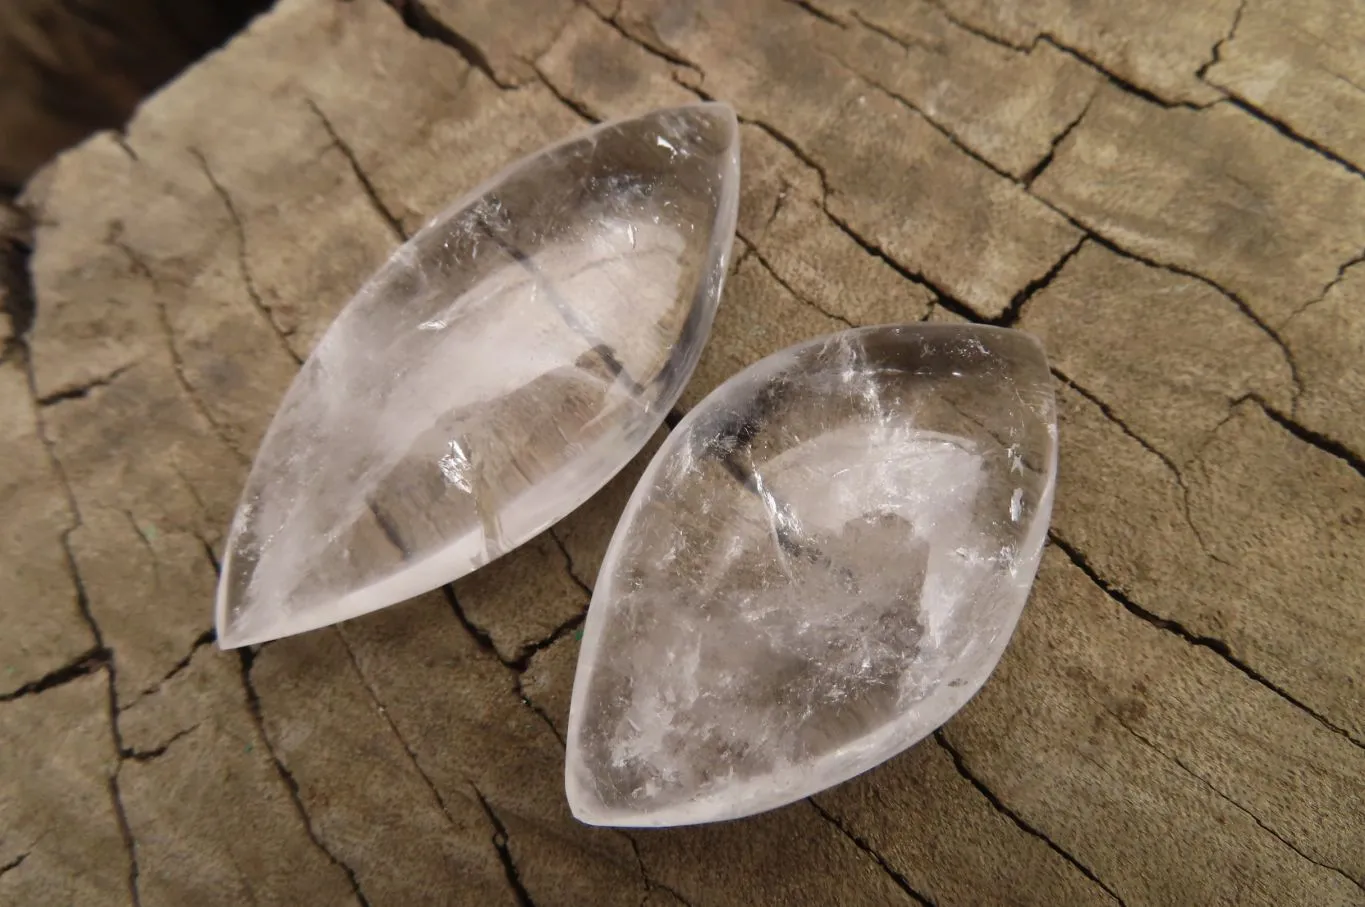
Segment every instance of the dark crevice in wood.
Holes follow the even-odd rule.
[[[131,145],[126,134],[123,130],[112,130],[110,134],[115,144],[129,159],[133,163],[140,163],[140,159],[137,153]]]
[[[585,122],[591,125],[596,125],[602,123],[602,118],[593,113],[587,106],[577,101],[559,89],[554,83],[539,67],[535,65],[534,71],[538,79],[556,100]]]
[[[138,750],[126,748],[120,750],[120,759],[142,762],[151,761],[165,754],[174,743],[186,737],[201,726],[200,722],[184,729],[171,736],[165,743],[149,750]]]
[[[905,894],[924,907],[936,907],[935,902],[912,887],[903,875],[894,869],[887,860],[859,836],[855,835],[836,818],[817,803],[813,796],[806,800],[821,817],[877,864]]]
[[[541,706],[534,701],[526,691],[522,682],[522,675],[518,674],[515,680],[515,691],[522,703],[536,713],[538,717],[542,720],[563,749],[567,748],[566,741],[555,724]]]
[[[514,661],[505,658],[501,655],[493,641],[490,633],[485,629],[474,623],[465,613],[452,586],[448,584],[440,587],[454,615],[463,628],[474,641],[479,649],[494,658],[507,669],[515,670]]]
[[[549,647],[571,633],[578,631],[584,624],[587,614],[587,606],[581,612],[571,617],[552,630],[548,635],[541,639],[526,645],[520,649],[516,658],[503,663],[519,674],[524,673],[529,667],[531,659],[538,653]]]
[[[1365,170],[1331,150],[1299,132],[1286,123],[1255,107],[1243,100],[1240,96],[1231,94],[1220,102],[1232,106],[1271,128],[1292,142],[1336,164],[1355,176],[1365,178]]]
[[[505,81],[498,77],[487,56],[477,44],[459,33],[446,22],[428,9],[426,3],[421,0],[389,0],[398,11],[404,24],[416,34],[450,48],[458,54],[473,68],[477,70],[500,88],[507,90],[517,89],[516,85]]]
[[[190,153],[198,162],[205,177],[225,208],[235,232],[239,273],[248,295],[256,309],[261,313],[277,337],[280,345],[287,355],[298,365],[303,365],[303,359],[295,353],[288,343],[286,334],[275,321],[271,308],[266,304],[257,287],[250,266],[244,221],[231,196],[213,173],[205,155],[196,149],[189,149]]]
[[[251,458],[240,449],[214,417],[186,374],[184,362],[175,340],[175,335],[165,300],[158,294],[154,294],[154,305],[176,379],[191,406],[206,423],[225,448],[243,465],[251,464]],[[114,242],[115,247],[120,249],[135,262],[155,288],[156,278],[147,266],[138,259],[130,248]],[[266,314],[272,330],[277,329]],[[289,351],[286,343],[284,348]]]
[[[108,374],[91,380],[81,385],[52,393],[36,398],[38,406],[45,407],[64,401],[86,398],[93,390],[105,387],[113,383],[118,377],[131,369],[135,363],[131,363],[119,367]]]
[[[934,46],[929,43],[906,38],[881,25],[870,20],[855,9],[849,12],[853,20],[863,27],[891,41],[908,52],[921,52],[927,50],[934,51]]]
[[[1033,44],[1047,43],[1057,50],[1077,60],[1096,72],[1110,84],[1124,92],[1167,110],[1188,110],[1197,111],[1204,110],[1208,106],[1186,101],[1171,101],[1112,72],[1086,53],[1065,44],[1051,34],[1042,33]]]
[[[1202,533],[1193,520],[1190,501],[1190,490],[1182,471],[1173,459],[1150,443],[1135,431],[1103,400],[1056,367],[1051,367],[1052,374],[1060,381],[1098,408],[1104,417],[1145,450],[1160,460],[1171,473],[1182,493],[1182,507],[1185,521],[1190,528],[1205,555],[1218,562],[1230,566],[1226,560],[1213,553]]]
[[[1241,0],[1235,13],[1230,27],[1226,35],[1219,39],[1212,47],[1209,60],[1202,64],[1195,74],[1198,79],[1204,82],[1206,74],[1210,68],[1221,60],[1221,53],[1224,46],[1234,38],[1241,21],[1246,5],[1246,0]]]
[[[0,703],[9,702],[46,691],[94,673],[107,665],[111,657],[110,651],[102,646],[98,645],[83,653],[72,661],[8,693],[0,694]]]
[[[781,286],[797,301],[829,319],[839,322],[847,328],[854,328],[858,326],[848,318],[829,311],[799,292],[779,274],[754,243],[738,234],[741,240],[751,251],[753,256],[776,282]]]
[[[1052,138],[1048,150],[1045,155],[1026,172],[1021,179],[1022,185],[1029,190],[1040,175],[1050,166],[1062,144],[1080,124],[1088,112],[1096,96],[1092,94],[1077,116]]]
[[[934,733],[934,739],[949,755],[958,773],[989,802],[994,809],[1012,821],[1020,830],[1041,841],[1112,898],[1122,907],[1124,900],[1088,867],[1009,807],[986,786],[968,767],[960,751],[949,742],[944,732],[941,728]]]
[[[436,805],[452,829],[459,830],[460,826],[450,811],[447,803],[440,793],[433,780],[423,768],[414,750],[400,731],[360,665],[359,661],[346,637],[344,629],[339,627],[336,631],[353,669],[375,707],[406,754],[410,764],[427,789]]]
[[[1021,45],[1012,43],[983,29],[977,27],[954,15],[942,0],[927,0],[948,22],[959,29],[999,47],[1018,52],[1030,52],[1033,48],[1033,44]]]
[[[399,219],[389,210],[380,197],[375,187],[361,166],[352,148],[340,136],[331,121],[315,101],[309,98],[305,102],[319,120],[334,145],[347,161],[353,173],[363,190],[371,206],[399,242],[404,242],[409,238]]]
[[[588,11],[627,40],[636,45],[650,55],[667,63],[685,68],[702,76],[700,68],[692,62],[664,47],[653,44],[631,33],[613,16],[605,16],[593,7],[591,3],[586,3],[580,7]],[[684,89],[689,87],[683,84]]]
[[[848,28],[847,24],[821,9],[810,0],[785,0],[790,4],[824,23],[843,29]]]
[[[121,705],[120,711],[125,711],[142,699],[158,692],[163,685],[181,673],[189,666],[195,655],[202,648],[216,642],[216,629],[210,628],[199,635],[194,641],[189,652],[184,656],[157,682],[146,688],[130,701]]]
[[[121,796],[119,784],[119,769],[108,778],[109,793],[114,807],[116,821],[119,827],[121,837],[129,856],[129,873],[128,882],[130,897],[133,907],[141,907],[140,887],[139,883],[140,869],[137,854],[137,846]],[[113,681],[111,676],[110,683],[112,689]],[[120,744],[119,753],[123,751]]]
[[[1246,676],[1313,718],[1329,730],[1343,737],[1358,747],[1365,749],[1365,743],[1353,737],[1350,732],[1335,723],[1274,683],[1235,654],[1228,643],[1220,639],[1196,633],[1176,620],[1159,616],[1136,603],[1123,591],[1102,577],[1083,554],[1054,528],[1047,533],[1052,543],[1104,593],[1130,613],[1157,628],[1172,633],[1192,645],[1210,650]]]
[[[494,829],[492,842],[502,863],[508,883],[513,892],[519,907],[536,907],[520,878],[509,848],[509,836],[503,823],[485,796],[471,781],[470,785]]]
[[[650,892],[655,889],[664,891],[686,907],[693,907],[692,903],[681,895],[677,890],[652,878],[648,871],[636,839],[627,831],[618,829],[619,833],[629,842],[636,860],[637,866],[646,889],[641,901],[642,905],[647,898]]]
[[[1208,277],[1184,267],[1156,260],[1126,248],[1059,211],[1074,225],[1083,230],[1097,243],[1113,253],[1149,266],[1196,280],[1215,290],[1228,299],[1278,347],[1289,368],[1294,389],[1293,395],[1296,400],[1302,393],[1303,385],[1297,362],[1292,352],[1279,333],[1257,314],[1240,296]]]
[[[947,126],[927,114],[910,100],[886,86],[851,68],[837,57],[826,55],[834,63],[869,86],[895,101],[920,118],[964,155],[985,167],[997,176],[1025,189],[1021,180],[977,152],[968,145]]]
[[[1014,295],[1001,314],[987,321],[992,324],[1009,327],[1016,325],[1026,304],[1038,293],[1049,286],[1076,254],[1078,254],[1085,242],[1086,236],[1082,235],[1075,244],[1061,256],[1057,260],[1047,271],[1029,282]]]
[[[593,585],[578,574],[572,557],[565,544],[552,527],[546,530],[546,534],[556,546],[564,559],[567,573],[588,599],[591,599],[593,592]]]
[[[1338,441],[1304,426],[1272,406],[1266,401],[1255,395],[1251,395],[1250,399],[1254,400],[1270,418],[1295,437],[1321,451],[1339,459],[1365,479],[1365,458]]]
[[[973,309],[966,303],[956,299],[945,289],[932,282],[922,274],[912,271],[872,242],[866,239],[841,218],[835,215],[826,207],[824,212],[831,222],[868,254],[882,261],[905,280],[925,288],[934,295],[936,305],[970,322],[979,323],[987,323],[987,319]]]
[[[578,613],[565,620],[544,637],[522,646],[514,657],[506,657],[499,651],[489,631],[475,623],[467,616],[452,586],[448,584],[441,588],[457,620],[476,643],[479,649],[492,656],[504,667],[518,675],[523,674],[528,668],[534,656],[580,628],[586,620],[587,605]],[[586,594],[590,597],[592,592],[588,590]]]
[[[1103,703],[1099,703],[1101,707],[1119,725],[1142,744],[1163,759],[1171,763],[1201,786],[1248,817],[1262,830],[1306,861],[1340,876],[1356,887],[1365,891],[1365,885],[1340,868],[1316,859],[1303,851],[1300,847],[1271,827],[1250,810],[1225,793],[1187,765],[1177,756],[1167,752],[1130,725],[1124,717]]]
[[[344,873],[350,884],[353,894],[362,907],[370,907],[370,903],[361,889],[355,871],[326,847],[313,825],[304,805],[298,783],[276,752],[266,730],[259,698],[251,678],[251,670],[256,654],[250,647],[238,649],[241,678],[249,712],[258,735],[275,767],[277,774],[287,789],[291,802],[307,836],[320,853],[331,863]]]
[[[6,864],[0,866],[0,877],[17,868],[26,860],[30,853],[27,852],[20,855]]]
[[[1361,252],[1349,259],[1339,266],[1335,275],[1326,283],[1322,289],[1314,298],[1303,304],[1281,323],[1282,328],[1305,311],[1324,300],[1338,284],[1344,280],[1348,271],[1365,262],[1365,249]]]

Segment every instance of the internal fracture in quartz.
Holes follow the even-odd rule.
[[[738,133],[734,113],[722,104],[701,104],[604,125],[516,164],[435,219],[399,249],[340,314],[296,377],[260,448],[230,533],[217,600],[218,642],[235,647],[316,628],[399,601],[460,577],[539,533],[587,499],[635,455],[663,420],[693,370],[712,323],[733,238],[738,192]]]
[[[572,700],[565,786],[574,815],[590,824],[665,826],[739,817],[786,804],[864,772],[932,732],[974,695],[996,665],[1021,613],[1041,554],[1056,480],[1056,424],[1050,374],[1041,346],[1026,334],[998,328],[942,325],[882,327],[849,331],[780,352],[731,379],[687,415],[658,452],[633,495],[609,548],[589,611]]]

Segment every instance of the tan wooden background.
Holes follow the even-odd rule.
[[[525,0],[407,0],[402,15],[377,0],[282,0],[275,10],[146,103],[124,134],[101,133],[38,174],[4,224],[4,303],[14,315],[0,372],[0,904],[732,905],[1019,904],[1365,904],[1365,25],[1365,7],[1353,0],[940,0]],[[443,593],[241,655],[217,651],[209,634],[217,552],[254,449],[299,362],[352,291],[408,230],[506,162],[596,120],[703,97],[731,100],[743,116],[743,197],[737,252],[713,336],[684,405],[760,355],[851,323],[972,319],[1019,325],[1047,341],[1061,399],[1062,468],[1051,542],[1019,631],[988,686],[938,734],[865,776],[776,813],[710,827],[627,833],[576,824],[562,799],[562,737],[580,623],[606,542],[641,462],[548,534]]]

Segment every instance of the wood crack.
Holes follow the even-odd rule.
[[[471,781],[470,786],[494,829],[492,842],[503,865],[508,883],[513,892],[519,907],[536,907],[519,876],[509,848],[509,836],[505,826],[485,796]]]
[[[1156,260],[1121,246],[1107,237],[1095,232],[1058,209],[1053,208],[1070,222],[1087,233],[1095,242],[1116,255],[1159,269],[1198,281],[1215,290],[1232,302],[1249,320],[1277,346],[1289,369],[1293,388],[1292,397],[1295,401],[1302,394],[1303,384],[1297,362],[1290,348],[1277,331],[1258,315],[1240,296],[1206,276],[1184,267]]]
[[[1206,110],[1217,104],[1228,104],[1266,125],[1292,142],[1340,166],[1353,175],[1365,178],[1365,172],[1360,167],[1224,88],[1205,79],[1204,74],[1220,58],[1222,47],[1232,36],[1239,24],[1242,12],[1239,8],[1228,36],[1216,44],[1212,51],[1213,59],[1203,65],[1195,74],[1200,83],[1224,95],[1208,104],[1169,100],[1150,90],[1119,76],[1085,53],[1064,43],[1049,33],[1041,32],[1029,45],[1017,45],[970,24],[952,14],[941,0],[929,0],[949,23],[960,29],[998,46],[1021,52],[1029,52],[1041,42],[1046,42],[1059,51],[1076,59],[1099,74],[1118,89],[1166,109]]]
[[[109,649],[96,645],[66,664],[49,672],[36,680],[27,683],[8,693],[0,694],[0,703],[9,702],[43,692],[89,675],[103,668],[113,656]]]
[[[661,890],[670,895],[686,907],[692,907],[691,902],[685,898],[675,889],[652,878],[648,871],[637,841],[632,835],[623,829],[617,829],[618,833],[627,840],[632,849],[645,890],[642,895],[640,903],[642,907],[653,890]]]
[[[1032,166],[1021,178],[1021,183],[1026,189],[1030,189],[1035,181],[1052,163],[1060,147],[1085,117],[1094,101],[1095,95],[1091,94],[1077,116],[1051,139],[1048,150],[1043,157]]]
[[[1340,876],[1364,892],[1365,885],[1340,868],[1314,858],[1262,820],[1254,813],[1185,764],[1179,757],[1167,752],[1134,728],[1120,714],[1098,699],[1090,697],[1119,725],[1147,748],[1175,766],[1206,789],[1247,816],[1260,828],[1306,861]]]
[[[186,374],[183,360],[175,341],[175,335],[166,305],[158,293],[155,303],[159,322],[171,361],[172,370],[191,407],[197,412],[228,451],[243,465],[249,465],[252,459],[240,450],[224,429],[212,415],[207,405],[199,395]]]
[[[1127,425],[1106,402],[1055,367],[1050,369],[1055,377],[1098,408],[1104,416],[1130,438],[1160,460],[1172,474],[1181,491],[1183,515],[1203,552],[1208,558],[1231,567],[1226,560],[1212,552],[1203,534],[1193,519],[1190,502],[1190,490],[1182,471],[1173,459],[1150,443]]]
[[[167,347],[173,370],[191,405],[207,423],[223,445],[243,464],[250,464],[250,458],[237,447],[220,424],[212,416],[207,405],[198,394],[186,374],[183,360],[175,341],[175,336],[166,304],[160,293],[160,281],[146,261],[125,243],[119,241],[115,235],[107,240],[111,247],[118,249],[129,261],[133,271],[141,276],[152,285],[154,305]],[[104,383],[110,383],[116,377],[137,363],[132,363],[112,373]],[[271,321],[272,330],[277,330]],[[286,351],[292,353],[285,344]]]
[[[389,0],[397,9],[404,25],[419,36],[436,42],[452,49],[472,68],[477,70],[499,88],[505,90],[516,90],[519,86],[501,79],[496,73],[487,56],[478,45],[458,32],[442,19],[430,11],[423,0]]]
[[[236,236],[238,266],[240,275],[247,293],[253,304],[263,315],[277,337],[282,348],[299,366],[304,360],[296,354],[287,342],[287,333],[275,322],[273,311],[265,302],[257,287],[250,267],[246,234],[243,219],[231,196],[212,171],[205,155],[197,149],[189,148],[189,152],[198,162],[208,182],[221,201],[228,214]]]
[[[1177,620],[1160,616],[1138,604],[1119,588],[1102,577],[1083,554],[1054,528],[1049,530],[1048,537],[1086,577],[1110,598],[1130,613],[1157,628],[1171,633],[1192,645],[1210,650],[1247,677],[1311,717],[1327,729],[1343,737],[1358,747],[1365,749],[1365,743],[1357,739],[1346,729],[1336,724],[1270,680],[1235,654],[1228,643],[1218,638],[1196,633]]]
[[[1195,73],[1196,78],[1204,82],[1209,69],[1221,61],[1221,53],[1224,46],[1233,40],[1238,29],[1246,6],[1246,0],[1241,0],[1236,10],[1231,24],[1227,33],[1214,44],[1211,50],[1210,57]]]
[[[20,855],[6,864],[0,866],[0,877],[17,868],[31,855],[27,852]]]
[[[498,649],[489,631],[475,623],[465,613],[451,584],[447,584],[441,588],[457,620],[476,643],[481,650],[493,656],[501,665],[519,676],[529,668],[530,662],[535,655],[581,627],[586,619],[588,608],[586,603],[580,612],[570,617],[554,628],[545,637],[523,645],[514,657],[506,657]],[[570,569],[569,575],[591,600],[592,589],[574,576]]]
[[[130,701],[120,706],[120,711],[125,711],[144,698],[157,693],[163,685],[184,671],[190,664],[196,653],[202,648],[215,642],[217,638],[215,628],[209,628],[198,636],[192,644],[190,651],[165,673],[162,678],[140,692]]]
[[[566,545],[552,527],[545,531],[547,535],[559,550],[565,562],[566,571],[570,577],[590,601],[593,593],[593,586],[578,574],[572,557]]]
[[[422,767],[415,752],[389,714],[386,707],[360,665],[359,661],[342,628],[338,627],[337,634],[347,655],[353,669],[375,707],[406,754],[410,764],[427,789],[433,800],[451,828],[458,830],[459,826],[433,780]]]
[[[1239,110],[1271,128],[1292,142],[1336,164],[1355,176],[1365,178],[1365,170],[1333,151],[1299,132],[1286,123],[1253,106],[1237,95],[1230,95],[1217,103],[1227,104]]]
[[[352,148],[340,136],[331,121],[314,100],[308,98],[304,101],[319,120],[334,146],[345,158],[371,206],[399,242],[404,242],[409,238],[400,221],[385,205],[372,182],[361,166]]]
[[[650,55],[673,65],[682,67],[695,73],[700,77],[704,76],[701,69],[694,63],[664,47],[657,46],[632,34],[614,16],[605,16],[591,4],[579,2],[581,6],[627,40],[636,45]],[[691,90],[697,91],[682,83],[678,83]]]
[[[833,25],[841,29],[847,29],[847,24],[816,6],[811,0],[784,0],[789,4],[801,10],[810,16],[825,23]]]
[[[807,801],[821,817],[877,864],[905,894],[923,907],[936,907],[935,902],[912,887],[902,874],[895,870],[888,861],[864,840],[852,832],[830,813],[818,804],[814,797],[808,797]]]
[[[1321,291],[1312,299],[1302,305],[1281,322],[1281,327],[1287,326],[1289,322],[1293,320],[1315,305],[1325,300],[1332,290],[1345,279],[1347,272],[1353,268],[1365,262],[1365,249],[1338,267],[1336,274],[1326,283]]]
[[[985,323],[1008,327],[1016,325],[1026,304],[1038,293],[1049,286],[1071,260],[1079,253],[1087,238],[1083,233],[1074,245],[1057,259],[1045,272],[1029,282],[1013,296],[1003,312],[994,318],[984,319]]]
[[[797,301],[807,306],[826,318],[839,322],[849,328],[859,327],[854,322],[844,316],[833,313],[797,291],[790,283],[780,276],[771,264],[759,250],[755,244],[741,234],[737,234],[746,248],[776,282],[781,286]]]
[[[1040,830],[1029,823],[1005,804],[969,769],[962,754],[948,740],[943,729],[934,732],[934,739],[949,755],[958,773],[974,787],[991,805],[994,809],[1012,821],[1019,829],[1042,842],[1122,906],[1126,902],[1090,869]]]
[[[86,398],[93,390],[106,387],[113,383],[118,377],[132,369],[136,363],[130,363],[119,367],[105,375],[94,378],[78,386],[67,388],[38,397],[35,401],[39,407],[47,407],[63,401]]]
[[[121,796],[119,781],[120,767],[108,778],[108,786],[121,836],[129,857],[129,871],[128,882],[131,901],[134,907],[141,907],[140,888],[139,884],[140,868],[138,860],[136,840],[133,834]],[[118,751],[122,754],[123,748],[118,739],[117,725],[115,723],[115,734]],[[112,699],[114,682],[111,662],[111,674],[109,681]]]
[[[361,889],[354,869],[329,850],[322,840],[305,808],[298,783],[276,752],[265,727],[259,699],[251,678],[251,670],[255,655],[250,647],[238,649],[241,677],[249,711],[258,734],[275,767],[280,780],[284,783],[295,811],[309,840],[332,864],[342,871],[349,881],[354,896],[362,907],[370,907],[370,903]]]
[[[593,112],[585,105],[561,91],[545,73],[537,65],[533,65],[533,69],[538,79],[556,100],[585,122],[591,125],[596,125],[602,122],[602,118]]]
[[[201,726],[203,722],[199,722],[175,733],[162,744],[149,750],[138,750],[130,748],[121,748],[119,754],[121,759],[142,762],[151,761],[165,754],[173,744],[189,735]]]
[[[1282,413],[1260,397],[1253,394],[1248,397],[1259,405],[1266,415],[1295,437],[1319,450],[1340,460],[1365,479],[1365,458],[1353,451],[1344,444],[1298,423],[1290,416]]]
[[[1023,188],[1024,184],[1020,179],[970,148],[952,129],[930,116],[907,98],[864,74],[851,68],[838,57],[823,51],[819,51],[838,66],[860,81],[898,103],[916,115],[942,136],[957,149],[972,160],[985,167],[998,176]]]

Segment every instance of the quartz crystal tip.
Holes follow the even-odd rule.
[[[616,826],[668,826],[737,818],[791,803],[859,774],[910,746],[946,721],[989,677],[1013,632],[1037,569],[1052,503],[1056,471],[1056,422],[1050,372],[1040,343],[1017,331],[981,326],[919,325],[854,329],[781,351],[728,380],[688,414],[660,447],[628,504],[605,556],[588,614],[571,702],[566,759],[566,794],[573,814],[586,823]]]
[[[669,109],[605,124],[523,159],[439,215],[396,251],[341,312],[300,370],[262,442],[230,530],[215,607],[219,645],[237,647],[309,630],[381,608],[450,582],[525,542],[575,509],[634,457],[659,426],[693,371],[713,321],[733,240],[738,200],[739,147],[736,114],[724,104],[707,103]]]

